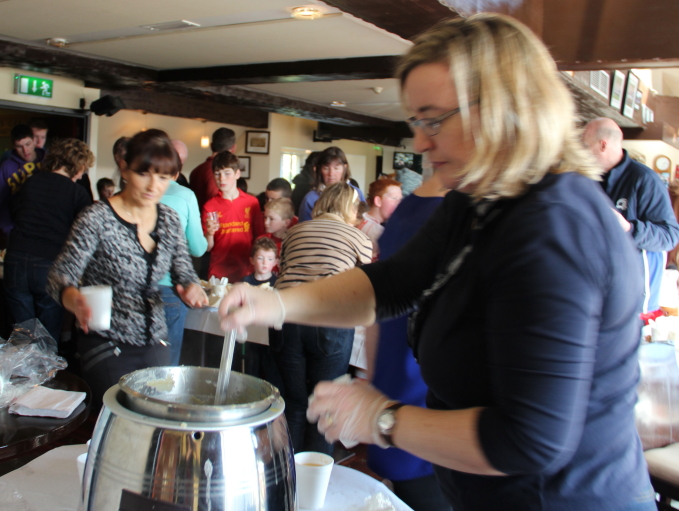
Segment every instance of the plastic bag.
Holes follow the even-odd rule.
[[[0,408],[5,407],[12,401],[32,388],[54,377],[57,371],[67,367],[66,360],[57,355],[57,343],[50,335],[38,319],[32,319],[15,325],[8,341],[0,340]]]

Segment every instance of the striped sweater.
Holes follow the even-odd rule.
[[[316,280],[343,272],[356,266],[370,263],[372,256],[372,241],[358,229],[345,223],[339,216],[332,214],[325,214],[310,221],[298,224],[287,232],[282,245],[280,257],[281,272],[276,283],[276,288],[281,289]]]

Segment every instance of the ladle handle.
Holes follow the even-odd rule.
[[[214,405],[218,406],[224,404],[226,397],[231,371],[234,349],[236,341],[236,330],[232,329],[227,331],[225,334],[218,379],[215,395]]]

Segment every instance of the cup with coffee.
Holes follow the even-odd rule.
[[[301,509],[319,509],[323,507],[334,461],[331,456],[317,452],[302,452],[295,454],[295,461],[298,503]]]

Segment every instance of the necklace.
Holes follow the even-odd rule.
[[[125,201],[121,199],[121,204],[126,213],[129,215],[132,220],[135,220],[135,218],[129,211],[126,207],[124,202]],[[136,223],[138,222],[134,222],[132,223]]]

